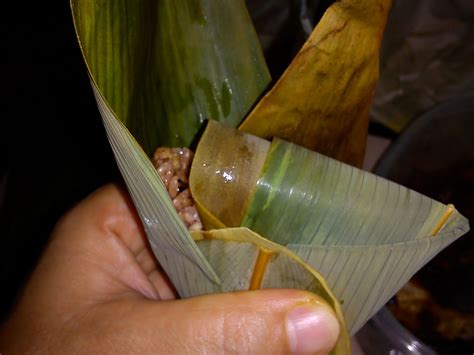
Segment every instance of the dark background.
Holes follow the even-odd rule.
[[[0,267],[0,318],[4,317],[13,302],[18,289],[22,284],[39,256],[56,221],[64,212],[95,189],[106,182],[120,178],[91,91],[86,71],[75,36],[68,1],[14,3],[12,8],[2,11],[2,52],[6,62],[3,68],[2,93],[1,182]]]

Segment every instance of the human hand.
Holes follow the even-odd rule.
[[[31,353],[72,353],[76,352],[105,353],[218,353],[230,352],[267,354],[288,353],[328,353],[334,346],[339,334],[339,325],[330,308],[319,298],[311,293],[295,290],[262,290],[210,295],[185,299],[176,299],[175,291],[156,262],[132,203],[125,192],[115,185],[108,185],[95,192],[62,218],[54,230],[49,244],[24,290],[14,311],[0,331],[0,354]]]

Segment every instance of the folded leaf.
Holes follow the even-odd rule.
[[[269,76],[257,38],[243,1],[187,0],[165,1],[141,0],[134,1],[116,0],[70,0],[76,32],[107,133],[118,164],[138,211],[156,256],[181,296],[185,297],[221,291],[220,280],[202,255],[177,215],[165,188],[143,149],[149,153],[159,145],[172,144],[189,145],[205,117],[214,118],[236,125],[244,116],[269,81]]]
[[[260,289],[271,288],[293,288],[307,290],[318,295],[329,304],[334,311],[339,321],[341,333],[333,353],[338,354],[350,354],[350,343],[339,303],[330,290],[322,277],[288,249],[264,239],[246,228],[227,229],[215,230],[207,232],[193,232],[193,236],[198,242],[198,246],[223,282],[223,291],[232,291],[256,288]],[[252,288],[256,276],[260,281]],[[261,257],[265,254],[265,262],[258,262]]]
[[[382,37],[392,0],[342,0],[334,3],[327,10],[309,38],[275,86],[259,102],[240,127],[240,130],[265,138],[279,137],[345,162],[359,167],[362,165],[367,137],[368,115],[375,86],[378,78],[379,54]]]
[[[278,139],[273,140],[263,163],[260,154],[254,169],[242,169],[238,166],[242,160],[235,159],[235,153],[222,148],[228,140],[242,151],[242,145],[247,145],[248,156],[256,156],[255,149],[261,146],[247,135],[214,123],[210,123],[198,146],[191,174],[190,185],[195,199],[200,202],[199,208],[222,222],[232,209],[232,201],[246,206],[244,212],[237,210],[233,220],[240,218],[240,224],[268,239],[288,247],[323,275],[338,298],[344,300],[343,310],[349,329],[354,332],[404,285],[412,275],[430,259],[453,241],[469,230],[468,221],[451,206],[447,206],[397,184],[312,151]],[[213,188],[206,190],[206,203],[201,198],[200,191],[193,191],[193,178],[204,182],[215,170],[233,163],[235,171],[248,176],[236,176],[234,180],[246,184],[250,195],[234,194],[243,188],[229,187],[224,179],[215,179]],[[213,167],[211,171],[204,169],[202,162],[207,161],[207,143],[222,151],[218,156],[213,156]]]
[[[437,223],[449,207],[402,186],[372,174],[279,139],[274,139],[256,185],[255,192],[241,224],[283,245],[291,243],[325,245],[365,245],[403,242],[430,236]]]
[[[221,291],[221,286],[219,278],[195,244],[176,212],[168,193],[150,160],[127,129],[115,116],[100,93],[95,83],[91,82],[98,105],[116,160],[144,226],[152,248],[157,258],[178,292],[183,297],[187,297]]]
[[[465,218],[456,213],[444,227],[442,231],[434,237],[428,237],[397,243],[375,243],[367,245],[327,245],[323,246],[290,244],[286,247],[323,275],[331,289],[342,303],[342,308],[350,333],[354,334],[406,284],[416,272],[441,251],[470,229]],[[439,280],[441,284],[444,280]]]
[[[207,232],[194,232],[193,238],[199,241],[196,245],[176,213],[165,188],[149,159],[125,127],[115,116],[98,90],[94,82],[92,83],[101,115],[118,164],[142,220],[153,250],[158,259],[182,297],[187,297],[213,293],[265,288],[299,288],[315,293],[325,300],[334,311],[340,324],[341,332],[333,354],[350,354],[350,342],[338,300],[333,295],[320,275],[289,250],[265,239],[245,228],[233,229],[224,229]],[[269,255],[266,263],[258,266],[259,252]],[[257,284],[252,287],[253,275],[259,275]]]
[[[240,226],[252,194],[255,184],[268,152],[270,142],[257,137],[242,133],[232,128],[223,126],[210,121],[200,141],[205,143],[200,144],[194,159],[190,175],[190,187],[198,207],[203,224],[206,229],[220,228],[224,226],[233,227]]]

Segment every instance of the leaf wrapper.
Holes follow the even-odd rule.
[[[103,87],[109,85],[111,78],[101,78],[103,85],[97,83],[93,72],[89,72],[91,83],[109,140],[117,162],[141,219],[152,248],[157,258],[181,297],[188,297],[226,291],[247,290],[249,283],[249,272],[256,261],[256,253],[244,253],[248,250],[256,251],[263,247],[272,251],[272,259],[264,273],[262,283],[259,287],[293,287],[310,290],[323,297],[335,311],[338,317],[341,329],[340,337],[333,353],[350,353],[350,344],[340,306],[320,275],[306,265],[300,265],[299,257],[279,246],[267,241],[248,230],[226,232],[227,230],[206,234],[206,239],[196,244],[179,218],[164,186],[146,154],[124,124],[134,127],[130,117],[117,115],[109,104],[108,98],[120,112],[129,99],[119,96],[129,94],[123,92],[116,97],[115,88]],[[123,84],[124,77],[118,75],[114,66],[108,68],[102,60],[98,60],[95,74],[117,76],[117,82]],[[105,21],[105,27],[111,24],[108,11],[115,8],[109,3],[110,7],[99,8],[99,21]],[[127,57],[121,58],[112,49],[110,54],[96,53],[98,58],[107,59],[108,55],[124,65],[127,61]],[[240,265],[241,276],[235,274],[237,269],[233,268],[235,278],[225,272],[233,265]],[[76,20],[76,26],[84,26],[92,33],[87,34],[94,38],[94,31],[81,22],[81,15]],[[268,150],[269,143],[253,140],[260,144],[262,151]],[[110,41],[99,37],[99,43],[102,39],[104,45],[110,45]],[[235,97],[233,103],[237,106],[243,104]],[[85,56],[89,69],[91,69],[90,57]],[[85,34],[78,29],[79,40]],[[147,141],[147,136],[141,135],[142,143]],[[72,3],[73,9],[77,10],[78,3]],[[88,51],[97,49],[92,43]],[[152,122],[145,127],[154,127]],[[297,271],[298,279],[292,276]],[[275,263],[282,266],[275,269]],[[226,255],[221,260],[218,255]],[[232,238],[222,236],[230,234]]]
[[[263,271],[262,281],[258,288],[293,288],[307,290],[320,296],[334,311],[339,321],[341,331],[336,347],[333,351],[334,354],[350,354],[350,342],[339,303],[320,274],[315,271],[301,259],[286,248],[263,238],[246,228],[229,228],[204,232],[193,232],[193,237],[198,240],[197,244],[222,281],[222,291],[233,291],[245,289],[249,289],[251,277],[256,268],[256,262],[259,252],[263,251],[270,254],[270,258]]]
[[[251,175],[254,183],[248,189],[253,191],[240,224],[268,239],[286,246],[325,277],[338,299],[345,300],[342,307],[350,332],[354,333],[407,282],[414,273],[445,247],[469,230],[468,221],[454,209],[395,183],[314,152],[279,139],[274,139],[263,164],[256,164],[255,171],[240,170]],[[213,131],[212,135],[204,135],[198,146],[195,158],[197,162],[205,160],[201,155],[206,153],[207,137],[220,135],[222,143],[233,133],[217,124],[210,124],[208,129]],[[238,195],[232,196],[226,185],[222,184],[205,193],[217,191],[218,195],[205,197],[211,202],[204,206],[209,213],[217,211],[212,205],[220,203],[220,197],[225,195],[227,200],[240,199]],[[192,167],[192,177],[198,176],[205,181],[207,172],[198,164]],[[225,151],[219,157],[224,165],[229,164]],[[246,177],[240,177],[247,184],[251,183]],[[194,195],[196,201],[201,199],[199,193]],[[220,161],[214,161],[215,168],[219,167]],[[243,134],[242,142],[250,140]],[[220,219],[218,212],[213,218]]]
[[[125,0],[71,0],[71,10],[80,47],[86,64],[100,112],[117,162],[142,221],[155,255],[182,297],[218,292],[222,289],[221,281],[200,251],[179,218],[165,188],[145,152],[149,153],[159,145],[172,144],[189,145],[204,118],[209,117],[237,125],[242,119],[270,79],[257,38],[243,1],[182,0],[168,1],[139,0],[130,2]],[[241,35],[242,41],[235,42],[234,33]],[[233,16],[221,16],[230,12]]]
[[[367,136],[368,116],[374,90],[378,78],[380,46],[391,3],[391,0],[341,0],[330,6],[306,42],[285,72],[272,89],[259,102],[242,124],[240,130],[265,138],[279,137],[342,161],[357,166],[362,166]]]
[[[116,160],[141,219],[153,250],[161,265],[173,283],[180,296],[186,297],[217,292],[221,291],[221,283],[219,278],[200,251],[177,214],[168,193],[150,160],[127,129],[115,116],[96,87],[93,81],[92,84],[98,105]]]
[[[339,321],[341,332],[333,354],[350,354],[350,342],[339,303],[320,274],[307,265],[297,256],[286,248],[265,239],[245,228],[216,230],[208,232],[195,232],[192,237],[199,242],[194,242],[174,210],[174,207],[151,162],[125,127],[116,118],[92,82],[98,104],[110,142],[119,166],[143,222],[153,250],[163,268],[168,271],[168,275],[181,296],[188,297],[212,293],[248,290],[251,278],[251,272],[255,267],[258,251],[263,250],[272,254],[270,260],[263,273],[263,279],[259,288],[297,288],[307,290],[320,296],[334,311]]]
[[[199,170],[194,168],[190,170],[190,187],[192,194],[199,197],[196,201],[204,225],[207,230],[225,227],[239,227],[252,194],[252,187],[257,179],[266,157],[271,143],[257,137],[242,133],[232,128],[218,125],[210,121],[201,139],[207,143],[200,145],[193,161],[193,167],[199,166]]]
[[[215,118],[236,125],[258,96],[268,81],[268,74],[242,1],[201,1],[196,9],[186,0],[171,2],[138,1],[132,3],[122,0],[112,1],[72,0],[71,5],[79,41],[89,72],[92,85],[115,157],[139,213],[156,256],[182,297],[247,288],[249,279],[232,278],[232,272],[243,258],[247,257],[247,266],[255,264],[255,251],[270,243],[248,231],[226,230],[214,232],[196,244],[179,219],[163,185],[142,147],[149,152],[160,144],[189,144],[202,120],[217,113]],[[280,258],[272,259],[262,279],[262,287],[306,287],[327,299],[339,315],[337,302],[320,277],[303,260],[319,267],[331,281],[331,285],[346,301],[343,311],[353,332],[396,287],[400,287],[409,276],[439,250],[468,229],[467,222],[456,211],[436,237],[427,240],[422,236],[393,243],[390,232],[382,245],[373,244],[370,238],[364,243],[346,244],[346,236],[333,246],[328,235],[327,243],[317,244],[314,240],[321,241],[320,232],[308,245],[287,235],[299,236],[299,231],[278,228],[280,242],[285,243],[301,257],[296,257],[283,247],[277,247]],[[251,212],[260,209],[274,216],[272,202],[292,204],[291,199],[284,202],[284,194],[271,192],[281,185],[286,192],[284,171],[275,170],[276,175],[263,173],[272,170],[269,163],[278,146],[250,137],[240,147],[248,147],[249,152],[256,149],[255,154],[240,154],[240,158],[247,156],[245,168],[232,175],[242,185],[232,187],[240,208],[234,208],[229,197],[226,223],[239,225],[242,219],[257,230],[266,223],[261,218],[253,219]],[[200,204],[208,213],[209,219],[216,227],[226,226],[221,220],[223,208],[210,211],[208,207],[217,198],[213,197],[210,203]],[[346,228],[363,228],[358,216],[352,216],[353,206],[342,208]],[[322,209],[332,206],[324,216],[337,222],[337,204],[343,198],[330,199],[316,207]],[[222,6],[233,13],[232,20],[218,31],[207,23],[225,21],[217,16],[222,12]],[[248,39],[239,41],[244,47],[230,48],[234,33],[241,33]],[[332,13],[341,14],[351,7],[344,1],[336,3]],[[227,146],[222,155],[234,158],[237,140]],[[347,352],[346,335],[343,331],[336,351]],[[383,272],[373,280],[374,272],[366,274],[372,266],[381,267]],[[268,198],[262,195],[263,184],[273,184]],[[376,264],[367,264],[366,250],[374,250],[371,258]],[[389,287],[384,286],[388,276],[398,281]],[[384,258],[378,255],[387,255],[376,248],[389,248],[391,254]],[[333,187],[337,196],[341,183],[338,177]],[[283,153],[282,158],[291,171],[293,167]],[[214,43],[227,50],[208,53],[216,48]],[[371,19],[352,9],[363,21]],[[371,285],[378,293],[367,297]],[[406,261],[407,246],[414,255]],[[324,194],[330,193],[332,185],[324,186]],[[166,29],[173,32],[168,39],[164,39]],[[178,58],[183,61],[182,66],[173,66]],[[366,186],[366,175],[362,175],[361,186]],[[369,184],[366,194],[377,189]],[[177,17],[178,9],[183,10],[183,17]],[[241,250],[254,250],[249,256]],[[328,167],[337,164],[328,160]],[[244,178],[247,169],[252,174]],[[349,281],[348,271],[354,271]],[[218,177],[215,182],[227,180]],[[267,201],[258,207],[259,201]],[[227,193],[225,188],[217,191]]]

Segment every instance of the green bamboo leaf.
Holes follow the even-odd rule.
[[[232,291],[258,288],[262,289],[269,288],[293,288],[307,290],[321,297],[334,311],[339,321],[341,332],[336,346],[333,350],[333,354],[350,354],[350,342],[338,300],[330,290],[322,276],[308,265],[301,259],[286,248],[263,238],[247,228],[230,228],[203,232],[193,232],[193,236],[198,242],[199,248],[216,271],[223,283],[223,291]],[[259,280],[255,285],[255,274]],[[265,259],[261,262],[263,254]]]
[[[119,119],[129,128],[132,134],[149,155],[158,145],[189,146],[205,119],[214,119],[235,126],[242,120],[267,85],[270,79],[257,37],[246,8],[244,1],[186,0],[163,1],[145,0],[130,1],[122,0],[71,0],[72,11],[80,46],[90,73],[102,94]]]
[[[200,181],[211,179],[216,170],[233,164],[233,170],[248,176],[235,177],[234,184],[245,183],[251,196],[232,193],[243,188],[230,185],[225,179],[213,179],[213,184],[221,184],[205,191],[206,195],[216,193],[201,200],[200,190],[192,191],[204,212],[223,222],[232,209],[232,200],[247,201],[244,213],[235,210],[236,216],[242,216],[240,224],[268,239],[287,247],[324,276],[337,298],[344,301],[342,310],[352,334],[408,281],[411,276],[440,251],[469,230],[468,221],[451,206],[447,206],[402,186],[307,149],[278,139],[273,140],[263,162],[258,149],[262,146],[244,134],[210,122],[198,146],[191,174],[191,180],[198,177]],[[236,152],[224,149],[227,141],[243,150],[242,145],[246,146],[247,157],[258,156],[258,160],[253,164],[235,158]],[[220,150],[221,154],[212,156],[213,162],[211,171],[203,167],[203,162],[209,161],[207,145]],[[238,166],[242,161],[253,169],[242,169]]]
[[[291,243],[323,245],[369,245],[373,243],[396,243],[430,236],[433,229],[448,207],[416,192],[377,176],[314,152],[276,138],[272,143],[260,176],[256,184],[256,190],[242,224],[262,235],[284,245]]]

